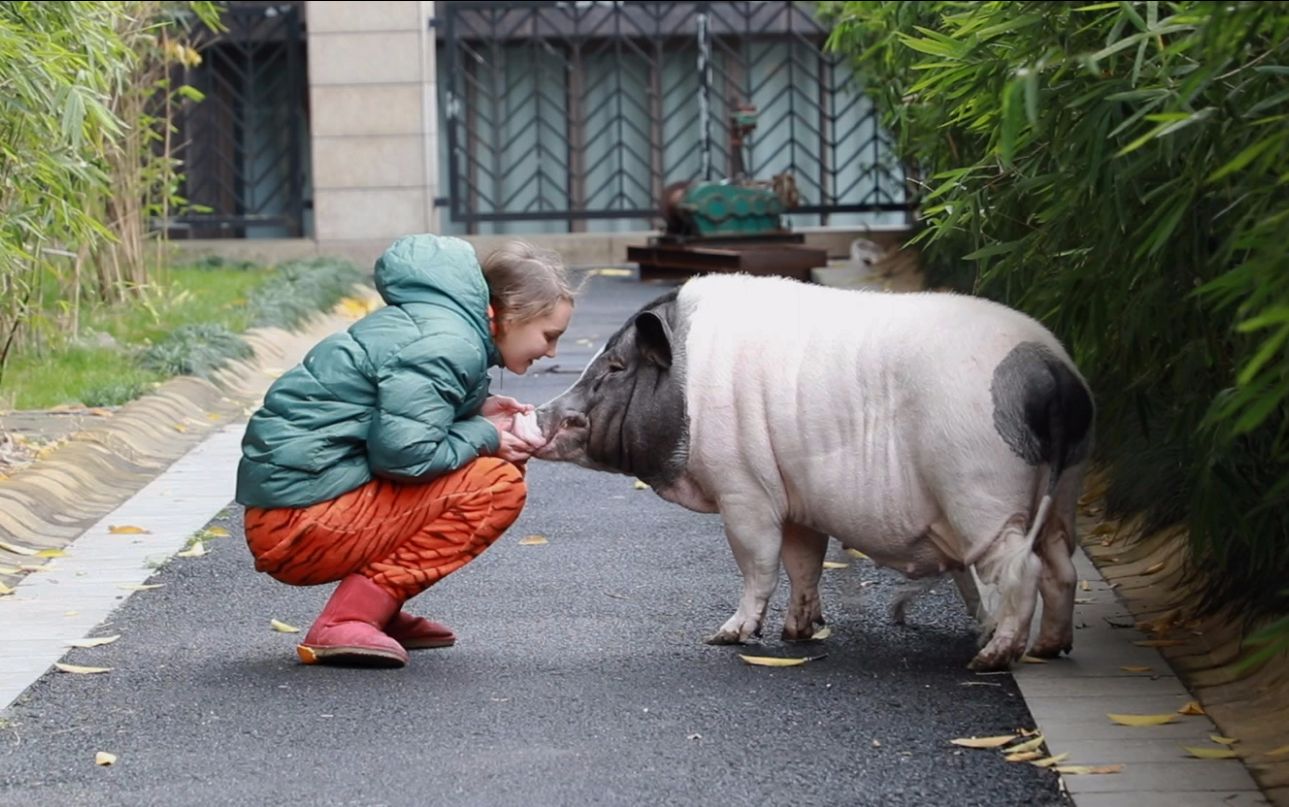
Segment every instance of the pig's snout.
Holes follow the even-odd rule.
[[[550,409],[537,409],[538,425],[545,440],[545,445],[534,455],[546,459],[564,459],[581,449],[585,442],[585,436],[589,426],[589,421],[583,413]]]

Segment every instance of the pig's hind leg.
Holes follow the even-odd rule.
[[[824,624],[818,587],[828,544],[828,536],[815,530],[792,523],[785,523],[782,529],[782,561],[790,583],[789,609],[781,636],[783,640],[792,641],[808,640],[815,632],[816,627]]]
[[[1077,573],[1072,560],[1076,537],[1077,500],[1081,489],[1082,467],[1064,473],[1057,487],[1050,516],[1039,534],[1036,549],[1042,562],[1039,586],[1043,605],[1039,634],[1029,654],[1042,658],[1052,658],[1073,651],[1073,618],[1077,581]]]

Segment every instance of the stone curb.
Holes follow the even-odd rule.
[[[1104,505],[1096,492],[1081,502],[1081,515],[1094,523],[1080,530],[1082,547],[1095,567],[1112,586],[1135,624],[1122,626],[1136,628],[1143,638],[1170,643],[1156,649],[1223,734],[1236,739],[1237,756],[1272,805],[1289,807],[1289,654],[1283,653],[1256,668],[1240,669],[1238,663],[1245,653],[1242,643],[1248,628],[1242,615],[1229,610],[1200,619],[1193,616],[1192,607],[1198,600],[1198,584],[1187,575],[1189,550],[1186,530],[1176,527],[1143,535],[1137,522],[1117,523],[1103,518]],[[1104,482],[1090,480],[1093,490]]]
[[[12,588],[22,576],[44,565],[45,559],[34,553],[65,548],[97,521],[109,514],[218,429],[248,415],[280,372],[299,362],[311,347],[327,335],[348,326],[356,317],[353,307],[336,306],[331,312],[315,314],[297,329],[257,328],[242,335],[254,350],[250,359],[232,361],[207,380],[189,376],[171,378],[154,391],[121,407],[98,424],[75,433],[48,454],[0,481],[0,540],[33,554],[0,548],[0,567],[20,568],[18,575],[0,575],[0,582]],[[374,288],[362,285],[353,294],[369,311],[382,303]]]

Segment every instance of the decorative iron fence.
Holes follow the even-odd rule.
[[[203,31],[202,63],[174,76],[203,93],[204,100],[182,104],[176,119],[176,157],[181,160],[184,179],[180,192],[193,208],[174,215],[166,224],[173,238],[242,238],[254,236],[302,237],[305,233],[308,127],[306,58],[300,3],[232,3],[220,17],[228,30],[217,34]]]
[[[827,215],[846,212],[885,212],[910,210],[902,173],[868,101],[845,60],[821,49],[827,34],[806,4],[783,2],[454,2],[438,4],[444,75],[441,83],[448,149],[448,208],[457,222],[544,220],[613,218],[656,218],[664,187],[680,180],[729,178],[741,165],[750,178],[769,181],[773,175],[791,174],[801,199],[794,212]],[[740,163],[731,149],[731,128],[741,105],[755,105],[758,125]]]

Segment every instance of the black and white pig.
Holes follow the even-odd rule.
[[[699,512],[720,514],[745,585],[737,610],[707,641],[738,644],[758,633],[783,563],[791,586],[783,638],[807,639],[822,622],[818,585],[829,536],[914,579],[953,574],[969,608],[992,624],[992,636],[969,665],[974,669],[1005,669],[1025,651],[1039,592],[1044,603],[1040,630],[1030,654],[1049,658],[1072,649],[1076,574],[1071,560],[1077,500],[1093,442],[1094,404],[1088,386],[1055,336],[1029,316],[980,298],[944,293],[899,294],[826,288],[781,278],[707,274],[645,305],[608,341],[571,387],[536,412],[546,443],[536,456],[639,477],[665,499]],[[994,613],[982,614],[971,570],[1000,595]]]

